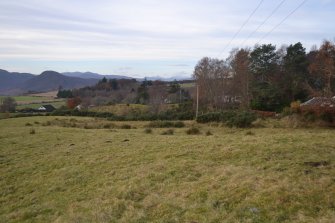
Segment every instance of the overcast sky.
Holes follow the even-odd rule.
[[[194,67],[198,60],[205,56],[225,58],[232,48],[246,46],[252,47],[257,43],[273,43],[278,45],[295,43],[301,41],[308,51],[313,44],[319,45],[325,39],[333,40],[335,36],[335,0],[309,0],[298,10],[266,38],[261,39],[303,1],[301,0],[288,0],[284,2],[276,13],[254,34],[248,39],[250,35],[276,7],[283,0],[264,0],[256,12],[230,45],[227,45],[261,0],[93,0],[0,0],[0,68],[11,71],[28,72],[38,74],[45,70],[55,70],[60,72],[71,71],[90,71],[105,74],[119,74],[137,77],[152,76],[188,76],[192,74]]]

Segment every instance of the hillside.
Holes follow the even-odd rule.
[[[86,79],[102,79],[104,77],[108,79],[133,79],[130,77],[118,75],[104,75],[96,73],[88,72],[65,72],[61,74],[69,77],[76,77]]]
[[[29,92],[45,92],[58,90],[60,86],[64,89],[69,89],[80,88],[93,85],[103,78],[112,79],[125,80],[134,80],[134,78],[126,76],[118,75],[102,75],[97,73],[87,72],[70,72],[60,73],[53,71],[45,71],[39,75],[35,75],[27,73],[8,72],[8,71],[0,69],[0,95],[16,95],[23,94]],[[181,79],[176,77],[168,78],[163,78],[158,76],[156,77],[147,78],[147,80],[170,80]],[[141,78],[137,81],[142,81],[145,79]]]
[[[98,81],[97,79],[86,79],[74,77],[68,77],[56,72],[52,71],[45,71],[40,75],[36,76],[33,78],[25,82],[22,88],[25,91],[34,91],[41,92],[46,91],[57,90],[60,86],[64,89],[69,89],[78,88],[82,87],[96,84]]]
[[[25,73],[9,72],[5,70],[0,70],[0,95],[16,95],[25,93],[30,92],[44,92],[57,90],[60,86],[64,89],[68,89],[79,88],[96,84],[100,79],[87,79],[76,77],[69,77],[53,71],[46,71],[39,75],[36,75]]]
[[[20,89],[25,82],[33,78],[35,76],[34,75],[27,73],[19,73],[15,72],[11,73],[5,70],[1,70],[0,68],[0,94],[5,94],[6,92],[10,94],[12,93],[19,92],[20,92]]]

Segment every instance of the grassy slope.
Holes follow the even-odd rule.
[[[163,129],[154,129],[152,135],[143,132],[143,122],[129,123],[138,129],[98,129],[67,128],[51,125],[32,124],[36,121],[41,123],[56,117],[35,117],[0,120],[0,222],[335,222],[335,155],[334,130],[318,129],[264,129],[239,130],[201,126],[203,132],[211,129],[213,136],[190,136],[185,134],[185,129],[177,129],[174,136],[159,135]],[[317,161],[325,161],[329,162],[315,168],[312,164]],[[79,120],[96,124],[100,121],[87,118]],[[32,127],[37,131],[35,135],[28,134]],[[35,126],[24,126],[28,122]]]
[[[25,104],[19,105],[15,108],[20,109],[28,108],[37,109],[43,105],[50,104],[54,106],[56,108],[60,108],[61,106],[65,106],[66,104],[65,100],[61,100],[63,101],[46,101],[41,103],[37,102],[36,102],[29,104]]]
[[[38,101],[43,100],[49,100],[52,98],[48,97],[32,96],[15,96],[13,97],[16,101],[17,102],[19,103],[22,102]],[[0,98],[1,98],[6,96],[0,96]]]
[[[48,96],[50,97],[44,96],[16,96],[14,97],[13,97],[16,101],[18,105],[17,108],[18,109],[28,108],[32,108],[36,109],[43,105],[47,104],[51,104],[55,107],[58,108],[66,104],[64,99],[55,99],[54,97]],[[0,99],[4,97],[6,96],[0,96]]]

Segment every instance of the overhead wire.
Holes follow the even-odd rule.
[[[243,46],[250,38],[251,37],[268,21],[280,8],[286,1],[287,0],[282,0],[266,18],[262,21],[254,31],[250,33],[247,37],[240,45]]]
[[[308,0],[304,0],[286,16],[275,26],[260,39],[256,44],[256,45],[260,43],[262,41],[268,36],[281,25],[291,16],[305,4]]]
[[[265,0],[261,0],[257,6],[252,12],[247,19],[240,27],[229,42],[220,53],[218,56],[219,58],[224,51],[225,53],[225,51],[231,44],[242,30],[245,26],[250,20],[252,17],[257,11],[260,7],[264,1]]]

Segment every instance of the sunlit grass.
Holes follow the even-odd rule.
[[[20,109],[28,108],[37,109],[43,105],[49,104],[54,106],[55,108],[59,108],[66,105],[66,104],[65,100],[60,100],[62,101],[53,101],[39,102],[24,104],[19,105],[15,108]]]
[[[335,156],[334,129],[300,129],[280,128],[232,129],[220,127],[213,127],[186,122],[185,128],[174,128],[174,135],[161,135],[166,129],[152,129],[149,134],[144,131],[148,122],[109,122],[105,120],[86,118],[42,117],[0,120],[0,222],[244,222],[335,222],[335,173],[334,168]],[[199,127],[201,135],[188,135],[185,131],[193,126]],[[129,125],[132,129],[122,129],[122,125]],[[29,134],[33,128],[35,134]],[[209,130],[212,135],[206,135]]]
[[[13,98],[17,101],[15,102],[20,102],[35,101],[44,100],[48,100],[51,98],[49,97],[30,96],[15,96]],[[0,96],[0,98],[6,97],[4,96]]]

